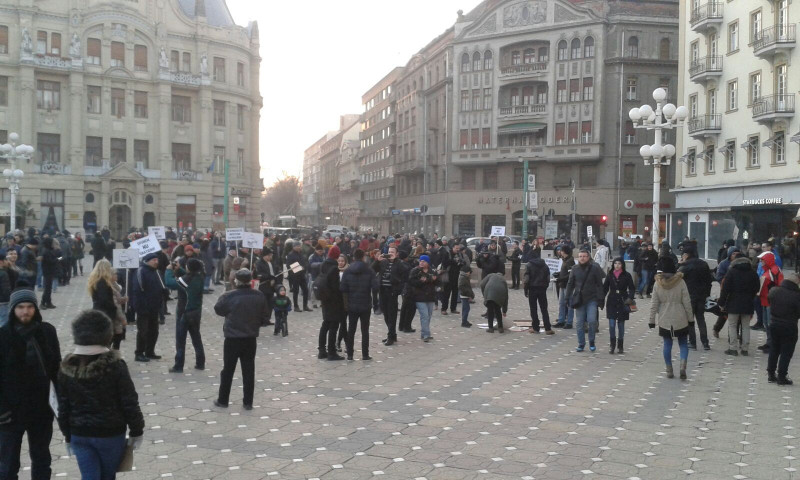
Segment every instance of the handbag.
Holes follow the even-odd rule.
[[[579,290],[577,298],[574,302],[571,298],[570,301],[570,307],[574,309],[580,307],[583,303],[582,292],[586,282],[586,280],[588,280],[588,274],[587,272],[587,277],[582,284]]]
[[[187,328],[192,327],[190,328],[199,327],[201,319],[201,309],[188,312],[184,312],[183,318]]]
[[[633,313],[638,311],[638,308],[635,302],[635,300],[631,299],[626,299],[624,302],[624,307],[626,312],[629,313]]]

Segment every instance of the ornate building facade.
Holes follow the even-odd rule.
[[[223,0],[45,1],[18,0],[0,6],[0,139],[4,143],[9,132],[18,131],[22,140],[37,150],[31,162],[16,166],[25,172],[20,195],[31,211],[24,221],[26,226],[92,231],[107,225],[118,239],[132,227],[167,225],[182,228],[222,228],[225,192],[224,181],[226,163],[229,176],[229,226],[257,226],[260,221],[258,203],[263,187],[260,177],[258,130],[262,100],[259,90],[259,43],[257,23],[236,26]],[[7,209],[7,189],[0,203]]]

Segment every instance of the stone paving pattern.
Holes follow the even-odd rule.
[[[202,331],[208,359],[206,372],[193,371],[193,349],[187,344],[186,374],[168,374],[174,352],[174,314],[161,329],[157,351],[164,359],[146,364],[132,362],[135,328],[130,329],[121,349],[134,378],[147,424],[143,449],[137,450],[134,472],[119,474],[121,479],[427,479],[431,480],[510,479],[799,479],[795,415],[800,389],[766,384],[766,357],[753,348],[763,342],[764,332],[754,332],[750,358],[724,356],[725,339],[712,340],[712,351],[689,351],[689,381],[665,379],[660,338],[647,325],[648,300],[639,300],[640,311],[626,324],[626,355],[608,355],[608,326],[602,311],[597,353],[575,353],[575,330],[557,330],[555,337],[517,332],[488,334],[478,328],[460,328],[460,316],[434,314],[432,330],[435,340],[424,344],[416,334],[400,334],[399,344],[387,348],[379,342],[386,335],[382,316],[371,316],[371,361],[332,362],[315,359],[320,312],[289,314],[289,337],[272,336],[272,329],[264,329],[258,343],[255,408],[250,413],[241,409],[241,383],[238,369],[228,410],[214,408],[222,362],[222,320],[212,312],[220,288],[205,297]],[[53,295],[58,309],[43,312],[45,319],[57,327],[65,354],[71,350],[70,322],[78,311],[91,306],[82,276]],[[76,461],[66,456],[61,434],[56,433],[52,445],[54,477],[79,478]],[[522,290],[513,291],[507,321],[530,319]],[[480,323],[480,292],[471,314],[473,323]],[[23,452],[24,477],[29,474],[27,452]],[[789,372],[800,380],[797,359]],[[555,320],[555,298],[550,295],[551,317]]]

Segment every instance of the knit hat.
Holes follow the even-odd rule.
[[[235,273],[235,279],[239,284],[244,285],[249,285],[252,280],[252,275],[249,269],[246,268],[242,268]]]
[[[406,250],[400,250],[398,254],[398,255],[401,260],[405,260],[408,258],[409,254],[410,253]]]
[[[169,245],[167,241],[165,240],[161,240],[159,243],[159,245],[161,249],[165,249],[169,247]]]
[[[143,262],[147,263],[148,262],[153,259],[157,259],[158,257],[157,253],[152,253],[148,254],[143,258]]]
[[[32,238],[26,242],[29,245],[39,246],[39,240],[36,238]]]
[[[191,245],[186,245],[184,248],[184,253],[195,252],[195,250],[193,246]]]
[[[673,274],[677,272],[677,269],[674,260],[670,256],[659,257],[656,267],[659,272],[665,273],[669,273]]]
[[[16,316],[14,312],[16,305],[23,303],[32,303],[34,306],[36,311],[34,321],[39,321],[40,323],[42,319],[40,311],[38,307],[38,301],[35,293],[31,287],[19,287],[11,293],[9,303],[9,322],[13,323],[16,319]]]
[[[430,263],[430,257],[427,255],[422,255],[419,257],[419,261],[424,261],[428,263]]]
[[[272,254],[273,252],[270,248],[266,247],[265,246],[262,250],[261,257]]]
[[[111,342],[113,334],[111,321],[106,314],[98,310],[84,310],[72,323],[72,328],[73,340],[75,345],[97,345],[108,346]]]
[[[198,273],[202,271],[203,267],[203,262],[196,258],[189,258],[187,261],[187,269],[189,273]]]
[[[341,254],[340,248],[336,245],[334,245],[329,249],[328,254],[328,258],[330,258],[336,260]]]

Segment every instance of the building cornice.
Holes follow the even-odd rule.
[[[767,180],[755,182],[745,182],[730,184],[707,185],[694,187],[683,187],[670,189],[669,192],[677,194],[699,191],[703,191],[727,189],[735,189],[745,187],[750,187],[771,186],[781,184],[799,183],[799,179],[796,178],[792,179]]]

